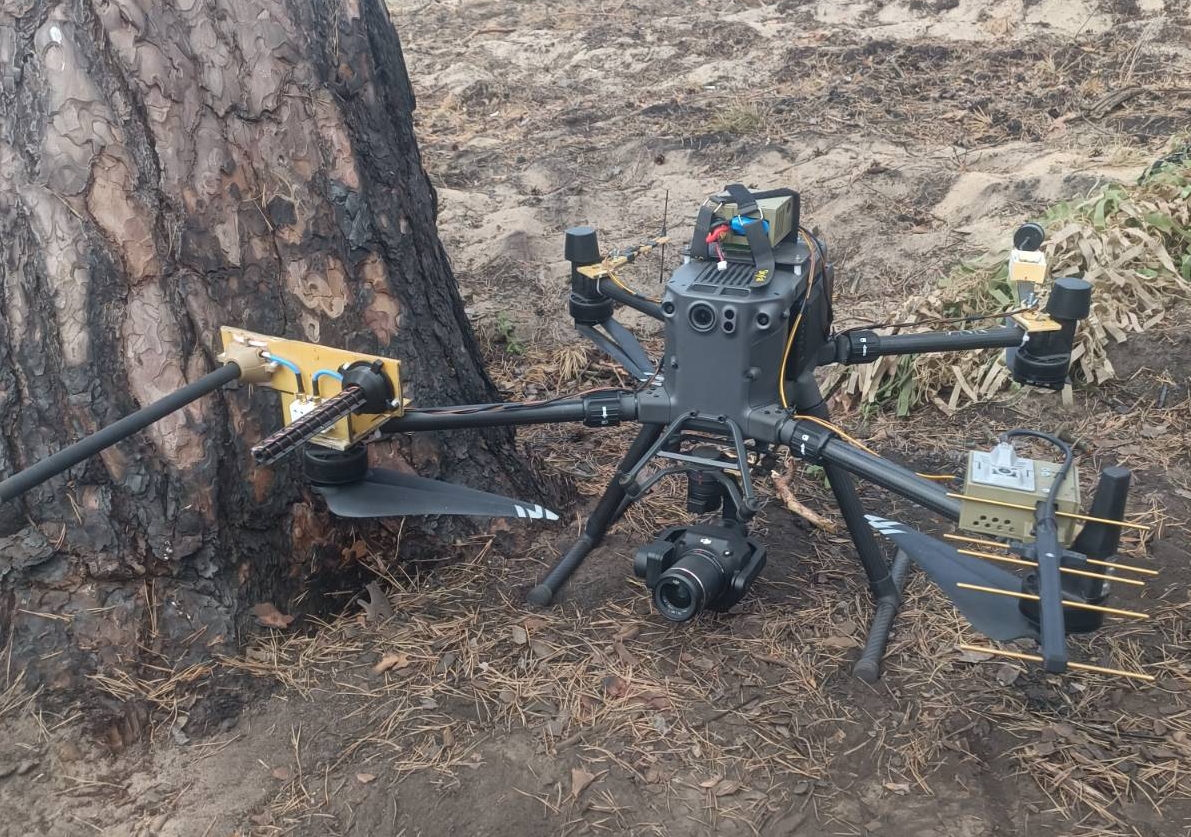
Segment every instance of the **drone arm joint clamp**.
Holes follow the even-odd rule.
[[[795,419],[787,432],[782,434],[782,440],[799,458],[812,463],[820,463],[823,458],[823,454],[828,445],[837,437],[836,433],[828,428],[813,422],[805,421],[799,421]]]

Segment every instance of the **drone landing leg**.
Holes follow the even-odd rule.
[[[643,426],[621,461],[616,472],[587,522],[579,539],[559,560],[543,580],[528,593],[527,598],[530,603],[539,606],[548,606],[558,591],[583,562],[587,556],[602,540],[608,529],[630,504],[626,500],[626,488],[620,480],[635,467],[662,433],[662,425],[648,424]]]
[[[864,647],[853,668],[853,675],[868,683],[874,683],[879,679],[881,658],[883,658],[890,636],[893,620],[901,603],[901,595],[911,562],[904,551],[898,550],[890,573],[897,595],[882,596],[877,599],[876,609]]]
[[[901,603],[901,591],[904,586],[910,559],[899,551],[892,567],[887,563],[865,516],[865,511],[851,474],[832,463],[823,463],[824,470],[869,581],[869,585],[877,606],[864,649],[854,666],[853,673],[866,682],[875,682],[879,675],[879,663],[887,646],[894,617]],[[795,381],[795,397],[799,413],[827,420],[829,413],[814,378],[809,373]]]

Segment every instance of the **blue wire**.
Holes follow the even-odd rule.
[[[287,368],[295,375],[298,391],[302,393],[303,385],[301,371],[297,364],[271,353],[266,352],[261,355],[268,360],[279,364]]]
[[[319,379],[322,377],[331,377],[342,383],[343,379],[342,375],[331,370],[323,369],[315,372],[312,377],[313,394],[318,397],[319,393]]]

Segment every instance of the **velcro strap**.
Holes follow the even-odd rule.
[[[776,265],[773,250],[765,231],[760,210],[751,192],[741,184],[728,184],[725,189],[732,201],[736,204],[737,214],[745,218],[754,217],[758,219],[753,223],[745,223],[744,230],[756,269],[750,285],[756,287],[767,285],[772,278]]]

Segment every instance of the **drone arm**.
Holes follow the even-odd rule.
[[[660,304],[612,282],[604,276],[595,281],[598,293],[628,307],[638,311],[652,318],[661,321],[663,317]]]
[[[417,431],[431,431],[554,423],[579,422],[591,427],[610,426],[637,419],[638,409],[637,394],[625,391],[609,391],[575,398],[537,404],[500,403],[468,405],[444,408],[407,409],[402,416],[391,419],[381,426],[380,431],[384,435]]]
[[[624,368],[639,381],[646,381],[654,376],[655,366],[644,349],[632,334],[614,318],[610,317],[598,326],[576,322],[577,331]]]
[[[875,456],[840,439],[830,429],[812,422],[795,420],[783,429],[782,440],[796,456],[810,461],[831,463],[861,478],[887,489],[947,518],[959,521],[961,501],[949,496],[945,488],[918,476],[912,471],[885,459]]]
[[[1026,330],[1018,326],[1003,326],[978,330],[916,333],[882,336],[871,330],[851,330],[840,333],[825,345],[820,356],[820,365],[833,363],[858,364],[873,362],[884,356],[937,352],[964,351],[997,348],[1013,348],[1021,346],[1026,336]]]
[[[824,345],[817,359],[818,366],[834,363],[854,364],[871,362],[884,356],[931,352],[963,351],[996,348],[1006,348],[1006,361],[1016,382],[1041,388],[1062,389],[1066,385],[1078,322],[1087,318],[1090,312],[1091,285],[1082,278],[1068,277],[1056,280],[1043,311],[1018,312],[1012,316],[1013,325],[966,331],[935,332],[882,336],[870,330],[854,330],[842,332]]]

